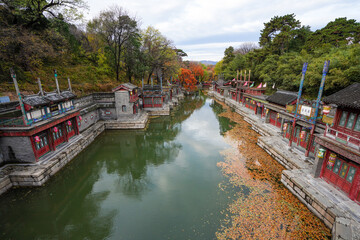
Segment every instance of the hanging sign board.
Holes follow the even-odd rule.
[[[334,164],[336,159],[336,154],[335,153],[331,153],[329,157],[327,165],[330,167],[333,167]]]
[[[318,154],[318,158],[323,158],[326,151],[325,149],[319,149]]]
[[[312,108],[308,106],[301,105],[301,109],[300,114],[306,116],[310,117],[311,116]]]

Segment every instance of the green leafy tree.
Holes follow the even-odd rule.
[[[8,23],[13,24],[22,24],[27,27],[36,28],[40,28],[42,29],[47,26],[50,18],[62,18],[66,17],[68,21],[69,20],[77,20],[82,18],[82,14],[81,9],[88,7],[83,0],[0,0],[6,7],[2,10],[8,12]]]
[[[103,40],[106,44],[110,53],[111,57],[111,62],[114,67],[117,82],[120,80],[120,72],[122,68],[124,50],[126,45],[134,38],[139,34],[139,31],[137,21],[133,18],[129,16],[127,12],[123,9],[119,7],[115,6],[108,10],[100,13],[100,16],[94,19],[88,23],[87,30],[91,33],[95,33],[99,35]]]
[[[159,80],[161,76],[164,80],[165,76],[172,76],[178,73],[180,68],[178,61],[178,53],[179,53],[175,47],[173,47],[172,42],[162,35],[159,30],[149,26],[146,30],[142,32],[142,51],[144,55],[145,63],[147,67],[147,81],[149,85],[150,79],[154,73]]]
[[[224,52],[223,64],[226,65],[228,64],[235,58],[234,49],[231,45],[230,47],[226,48]]]
[[[360,42],[360,23],[356,22],[353,18],[348,20],[345,16],[344,18],[338,18],[333,21],[329,22],[325,27],[316,31],[310,35],[308,40],[305,45],[304,48],[309,51],[315,48],[320,48],[325,46],[323,45],[330,44],[331,46],[340,47],[338,46],[354,43]]]
[[[268,23],[264,23],[264,28],[261,32],[261,37],[260,35],[259,43],[261,47],[268,48],[271,52],[275,53],[282,54],[288,50],[290,45],[291,40],[296,36],[296,32],[293,30],[299,29],[301,26],[300,21],[295,19],[295,14],[288,14],[283,16],[276,16],[271,19]]]

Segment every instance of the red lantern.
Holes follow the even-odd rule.
[[[40,137],[39,136],[35,136],[34,138],[36,143],[37,141],[37,143],[40,142]]]
[[[80,115],[79,117],[79,121],[82,121],[82,117]]]
[[[300,135],[300,139],[303,139],[301,140],[305,139],[306,132],[304,131],[305,130],[301,131]]]
[[[66,123],[70,126],[72,125],[72,124],[70,120]]]
[[[53,130],[55,133],[58,132],[58,128],[56,127],[54,127]]]
[[[330,113],[331,107],[329,106],[324,106],[323,109],[323,114],[327,115],[328,114]]]

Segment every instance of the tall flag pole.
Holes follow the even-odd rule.
[[[27,125],[28,125],[28,122],[25,111],[25,108],[21,95],[18,85],[15,72],[13,69],[14,68],[10,68],[11,77],[12,77],[15,87],[17,95],[18,95],[19,102],[22,114],[22,119],[24,124]]]
[[[249,70],[249,76],[248,77],[250,83],[251,70]]]
[[[246,70],[244,70],[244,79],[246,82]]]
[[[56,69],[54,69],[54,73],[55,79],[57,90],[58,95],[60,95],[60,90],[57,77],[57,73]]]
[[[305,156],[308,157],[309,153],[310,146],[311,146],[313,141],[314,141],[313,137],[316,124],[317,117],[320,103],[324,88],[326,77],[327,73],[328,73],[330,61],[328,60],[327,59],[324,63],[323,72],[317,99],[316,101],[315,112],[314,116],[311,118],[310,119],[311,124],[312,122],[312,127],[311,129],[309,141],[308,141],[306,149]]]
[[[301,98],[302,92],[303,84],[305,77],[305,76],[307,69],[308,64],[306,61],[303,65],[302,71],[302,75],[299,88],[297,100],[295,114],[294,112],[293,124],[292,131],[289,140],[289,146],[293,145],[292,144],[293,137],[295,130],[296,122],[296,118],[299,116],[297,112],[298,111],[299,103]]]

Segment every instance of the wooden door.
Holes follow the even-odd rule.
[[[38,139],[41,141],[36,142],[35,137],[34,135],[33,140],[35,144],[36,155],[38,158],[45,154],[46,153],[50,151],[50,148],[48,138],[46,133],[42,133],[36,136],[40,137]]]
[[[61,125],[57,125],[56,127],[57,129],[56,131],[53,127],[52,132],[52,136],[54,144],[55,147],[64,142],[65,140],[65,133],[64,133],[62,128]]]
[[[275,127],[276,123],[276,116],[277,116],[276,112],[272,111],[270,111],[270,124],[274,125]]]
[[[358,174],[358,166],[347,161],[341,158],[337,157],[334,164],[332,166],[327,159],[322,176],[326,181],[332,183],[337,189],[341,190],[349,195],[353,184],[354,184],[355,188],[357,185],[354,179],[356,179],[356,175]]]
[[[66,122],[66,128],[68,139],[69,139],[73,136],[75,135],[75,131],[74,127],[72,123],[73,122],[69,120],[71,123],[71,125],[68,124],[68,122]]]

